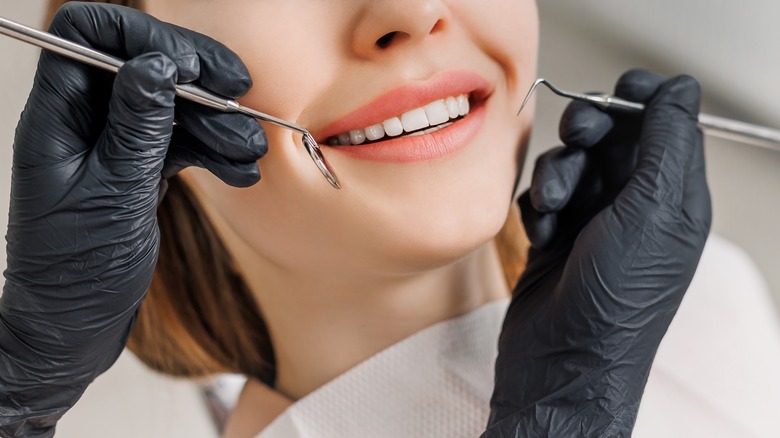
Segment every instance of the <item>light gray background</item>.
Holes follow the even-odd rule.
[[[705,108],[708,112],[780,128],[780,89],[776,82],[780,76],[780,28],[774,19],[780,15],[780,2],[769,0],[750,0],[739,2],[723,0],[658,0],[650,2],[628,2],[624,0],[541,0],[542,34],[540,74],[563,87],[581,91],[610,90],[620,73],[632,67],[645,67],[669,74],[688,72],[700,78],[705,92]],[[780,212],[780,154],[725,141],[709,139],[706,151],[715,212],[714,231],[739,245],[752,257],[768,280],[776,301],[780,303],[780,272],[777,262],[780,251],[780,234],[776,226]],[[127,409],[101,410],[101,402],[113,394],[120,394],[125,406],[143,406],[146,400],[156,399],[154,412],[143,417],[142,423],[152,424],[159,436],[214,436],[191,385],[164,380],[158,376],[139,373],[139,364],[126,356],[109,372],[115,376],[134,376],[118,378],[101,387],[100,379],[71,414],[61,423],[60,436],[95,436],[86,430],[113,431],[103,436],[115,435],[115,424],[127,424]],[[38,54],[37,49],[0,36],[0,94],[3,104],[0,108],[0,230],[6,227],[13,133],[31,85]],[[557,143],[557,120],[566,102],[543,91],[539,95],[536,127],[523,182],[526,186],[534,156]],[[4,0],[0,6],[0,15],[39,27],[45,0]],[[143,425],[136,431],[126,430],[127,436],[142,436]],[[185,422],[167,420],[187,417]],[[5,267],[4,256],[0,261],[0,269]]]

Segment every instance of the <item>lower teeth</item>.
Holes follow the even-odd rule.
[[[334,145],[329,140],[328,144],[331,146],[361,146],[385,141],[397,138],[420,136],[432,133],[450,126],[457,121],[461,120],[465,116],[462,116],[457,119],[438,125],[423,130],[417,131],[403,135],[393,137],[385,135],[385,137],[377,140],[364,142],[358,145],[347,144],[343,145],[336,140]]]
[[[417,131],[400,137],[410,137],[423,135],[431,133],[439,130],[449,126],[453,124],[453,122],[449,122],[421,131]]]

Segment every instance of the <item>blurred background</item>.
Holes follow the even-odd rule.
[[[540,0],[541,23],[540,75],[571,91],[611,91],[616,80],[624,70],[639,67],[670,75],[689,73],[700,79],[704,92],[704,112],[780,128],[780,30],[776,18],[780,16],[780,2],[769,0],[747,0],[739,2],[723,0],[658,0],[651,2],[627,2],[623,0]],[[724,334],[732,326],[746,327],[746,320],[776,319],[780,311],[780,234],[777,223],[780,216],[780,153],[708,137],[706,147],[709,180],[714,206],[713,232],[724,238],[723,244],[729,248],[765,296],[742,298],[742,281],[738,275],[730,285],[727,308],[748,298],[759,304],[738,318],[731,314],[709,315],[713,327],[724,326]],[[58,436],[115,436],[116,424],[122,424],[129,436],[216,436],[207,415],[191,415],[194,411],[205,412],[196,387],[187,382],[178,382],[144,372],[128,354],[88,392],[83,401],[63,421]],[[3,103],[0,114],[0,230],[6,227],[13,133],[30,89],[38,55],[38,49],[0,36],[0,93]],[[537,94],[537,122],[521,184],[527,188],[535,156],[558,143],[557,130],[558,119],[567,102],[542,89]],[[768,343],[777,341],[777,326],[770,322],[762,326],[751,326],[724,347],[724,356],[746,342],[758,343],[748,364],[764,363]],[[0,15],[40,28],[45,0],[5,0],[0,7]],[[749,407],[735,423],[764,423],[752,436],[780,436],[776,415],[780,409],[776,396],[761,413]],[[728,371],[749,400],[732,402],[738,405],[762,400],[754,388],[761,385],[746,375],[752,364]],[[640,412],[636,436],[706,436],[696,427],[684,433],[677,429],[664,430],[659,424],[649,425]],[[647,395],[648,404],[668,405],[664,395],[650,391],[654,377],[652,373]],[[143,406],[152,398],[156,408],[130,412],[125,408]],[[681,337],[680,349],[693,346],[689,338]],[[108,397],[122,399],[112,407],[102,402]],[[660,362],[666,343],[670,351],[675,342],[665,340],[659,353]],[[714,268],[727,272],[734,266],[725,263]],[[187,418],[185,422],[169,420],[176,417]],[[730,436],[725,427],[718,436]],[[0,269],[5,267],[5,257],[0,258]],[[740,409],[722,405],[733,413]],[[776,376],[779,368],[766,370]],[[753,370],[762,378],[760,366]],[[113,433],[96,434],[96,429]],[[130,373],[138,378],[123,378]],[[710,286],[719,289],[718,281]]]

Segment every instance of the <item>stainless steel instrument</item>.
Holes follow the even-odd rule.
[[[761,147],[780,152],[780,130],[770,128],[702,113],[699,117],[699,127],[706,133],[712,135],[737,141],[742,143]],[[642,112],[645,108],[644,104],[629,101],[615,96],[604,94],[588,94],[578,93],[562,90],[546,79],[541,78],[536,80],[524,100],[518,114],[523,110],[539,85],[546,85],[554,94],[572,99],[591,103],[603,109],[616,109],[633,112]]]

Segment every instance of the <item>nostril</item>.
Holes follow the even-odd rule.
[[[388,47],[396,36],[398,32],[391,32],[386,34],[380,38],[375,42],[378,47],[383,49]]]
[[[442,20],[438,20],[433,27],[430,32],[430,34],[436,33],[445,29],[445,22]]]

